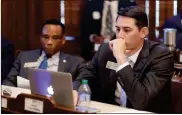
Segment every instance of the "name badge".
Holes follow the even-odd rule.
[[[38,62],[27,62],[29,63],[25,63],[24,66],[26,68],[38,67]]]
[[[119,64],[114,62],[108,61],[106,65],[106,68],[110,69],[115,70],[119,67]]]

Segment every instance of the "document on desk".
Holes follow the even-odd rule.
[[[30,89],[30,84],[29,80],[28,80],[22,77],[18,76],[17,77],[17,86],[21,88]]]
[[[145,111],[141,111],[133,109],[125,108],[124,110],[114,111],[110,113],[127,113],[134,114],[132,113],[137,114],[150,114],[148,113],[152,114],[152,112]]]
[[[142,111],[141,111],[133,109],[128,108],[115,105],[113,105],[105,103],[93,101],[91,101],[90,105],[88,106],[93,107],[101,111],[97,113],[126,113],[124,114],[129,113],[150,113],[152,112]]]
[[[28,89],[26,89],[15,87],[3,85],[1,85],[1,95],[7,95],[3,93],[7,93],[7,91],[11,94],[9,96],[14,98],[18,97],[16,96],[22,93],[31,94],[31,91]]]

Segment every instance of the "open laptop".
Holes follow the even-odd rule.
[[[28,77],[30,81],[30,85],[31,93],[33,94],[37,94],[47,96],[52,96],[52,97],[57,105],[61,105],[60,106],[72,109],[74,109],[73,93],[72,82],[72,77],[70,73],[58,72],[49,71],[41,69],[38,69],[28,68]]]

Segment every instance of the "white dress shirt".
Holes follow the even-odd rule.
[[[116,70],[116,72],[117,72],[128,65],[130,65],[133,69],[134,64],[135,64],[139,54],[142,48],[140,49],[134,54],[128,57],[126,57],[127,62],[119,66]],[[120,103],[121,89],[121,87],[119,83],[117,81],[116,85],[115,96],[115,100],[119,105]],[[132,61],[132,63],[129,63],[129,61]]]
[[[58,71],[59,60],[60,52],[58,52],[52,56],[49,58],[48,57],[47,63],[48,61],[48,65],[46,70],[53,71]],[[42,53],[38,60],[39,66],[44,58],[45,54],[45,53],[43,50]]]

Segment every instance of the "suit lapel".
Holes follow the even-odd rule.
[[[149,56],[149,49],[150,45],[148,41],[146,40],[144,40],[144,44],[141,51],[140,52],[135,64],[133,68],[133,70],[137,73],[141,75],[142,73],[142,71],[147,61],[147,57]]]
[[[109,81],[112,87],[115,89],[117,80],[116,71],[114,70],[110,70],[109,80],[110,79]],[[109,61],[117,63],[115,57],[111,54],[112,57],[110,59],[112,60],[109,60]]]
[[[66,66],[68,62],[67,58],[66,60],[67,55],[66,55],[62,52],[60,52],[59,60],[58,71],[63,72],[65,72]]]
[[[30,54],[33,56],[30,56],[29,62],[37,62],[37,61],[39,58],[42,52],[42,49],[38,49],[40,50],[36,50],[34,54]],[[26,62],[25,61],[25,63],[26,63]]]

